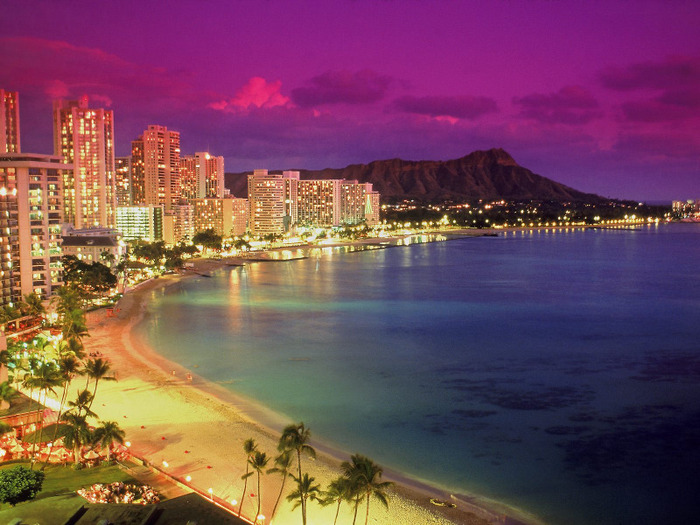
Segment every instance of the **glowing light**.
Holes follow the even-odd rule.
[[[168,465],[167,461],[163,461],[162,463],[164,467],[169,467],[169,463]]]
[[[192,480],[191,476],[189,475],[188,474],[185,478],[186,481],[189,482]]]

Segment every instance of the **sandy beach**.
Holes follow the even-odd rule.
[[[148,281],[128,290],[110,316],[103,309],[88,314],[90,335],[85,341],[87,352],[100,352],[110,360],[118,378],[116,382],[101,381],[93,408],[102,420],[117,421],[126,432],[134,454],[179,479],[191,478],[190,485],[206,494],[211,488],[214,497],[224,502],[241,501],[246,462],[242,445],[247,438],[254,438],[260,450],[273,457],[277,454],[277,441],[283,426],[294,421],[288,421],[247,399],[240,398],[196,375],[196,370],[187,370],[159,356],[157,348],[150,348],[133,328],[146,319],[148,299],[180,280],[192,278],[196,273],[189,275],[169,275]],[[375,524],[455,524],[520,523],[510,517],[506,518],[501,510],[489,511],[440,491],[385,472],[385,478],[397,482],[391,493],[389,510],[373,500],[369,520]],[[312,442],[319,453],[316,460],[304,459],[304,467],[323,488],[338,475],[340,462],[349,458],[349,454],[328,449],[322,443]],[[272,474],[262,477],[262,513],[269,525],[273,506],[280,489],[281,477]],[[325,507],[311,503],[308,512],[308,523],[317,525],[333,523],[336,505]],[[275,524],[295,524],[301,522],[300,509],[293,511],[283,496],[274,519]],[[257,501],[249,495],[258,492],[252,476],[243,499],[243,516],[253,517]],[[210,272],[233,262],[224,260],[196,259],[196,272]],[[352,523],[352,507],[343,503],[337,523]],[[457,508],[440,507],[430,503],[430,498],[455,501]],[[284,490],[287,495],[292,482],[288,480]],[[358,519],[365,513],[362,506]],[[269,422],[269,428],[259,421]]]

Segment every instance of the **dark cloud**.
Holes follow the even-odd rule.
[[[644,89],[666,90],[700,88],[700,56],[673,56],[657,62],[648,62],[633,64],[625,67],[609,68],[602,71],[600,76],[603,86],[610,89],[620,91],[630,91]]]
[[[575,125],[584,124],[601,116],[598,102],[588,90],[579,86],[567,86],[555,93],[547,94],[533,94],[520,98],[513,98],[514,104],[521,107],[520,115],[526,118],[549,124],[564,124]]]
[[[293,102],[299,106],[307,108],[328,104],[369,104],[381,100],[385,95],[392,81],[390,77],[380,75],[373,71],[368,69],[357,72],[341,71],[329,71],[310,80],[310,86],[293,89],[291,93]]]
[[[406,96],[398,99],[394,102],[394,106],[403,112],[434,117],[451,117],[457,119],[466,119],[471,120],[476,119],[484,115],[497,112],[498,108],[495,100],[485,97],[459,96],[430,96],[420,97]]]

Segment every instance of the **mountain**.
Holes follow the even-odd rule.
[[[503,149],[493,149],[486,151],[476,151],[462,158],[445,161],[408,161],[397,159],[375,161],[368,164],[354,164],[341,169],[299,170],[303,179],[345,179],[372,183],[375,190],[381,194],[382,201],[396,201],[404,199],[414,199],[425,202],[441,202],[447,200],[462,202],[479,199],[490,200],[502,198],[506,200],[541,200],[602,202],[608,200],[593,194],[586,194],[537,174],[521,166]],[[246,174],[226,173],[226,186],[235,196],[246,196]]]

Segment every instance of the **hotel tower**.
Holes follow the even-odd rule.
[[[166,126],[149,125],[147,130],[132,143],[132,160],[131,167],[132,201],[133,205],[163,205],[165,213],[170,213],[180,200],[180,133],[168,130]]]
[[[0,88],[0,153],[20,153],[19,105],[18,92],[6,91]]]
[[[74,225],[76,229],[99,227],[114,228],[116,223],[115,219],[116,199],[113,112],[109,110],[88,108],[88,96],[83,96],[77,101],[54,100],[54,154],[62,159],[65,164],[72,164],[74,169],[66,174],[64,180],[64,197],[65,221]]]

